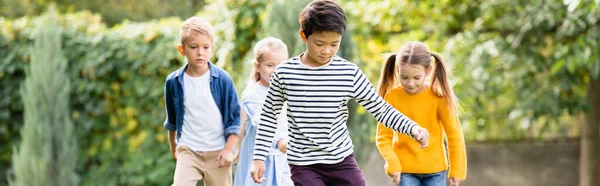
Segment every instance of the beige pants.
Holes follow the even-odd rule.
[[[197,182],[204,179],[204,186],[232,186],[232,170],[231,166],[226,168],[218,168],[217,161],[218,155],[220,151],[196,152],[182,145],[176,146],[177,158],[177,162],[174,175],[174,182],[172,186],[196,186]]]

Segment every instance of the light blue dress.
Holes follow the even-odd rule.
[[[285,104],[278,118],[278,127],[270,150],[265,162],[265,170],[264,177],[267,179],[261,185],[254,182],[250,173],[253,163],[254,148],[257,132],[257,126],[264,101],[268,92],[268,88],[261,85],[256,82],[250,82],[242,94],[242,100],[241,107],[247,115],[245,127],[245,135],[241,145],[238,166],[234,181],[234,186],[292,186],[294,185],[291,179],[291,175],[289,166],[287,162],[287,155],[277,149],[277,142],[281,139],[287,139],[287,124],[286,108]]]

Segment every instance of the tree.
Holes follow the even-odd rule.
[[[477,18],[470,21],[461,22],[465,29],[456,33],[449,41],[445,50],[452,56],[451,60],[464,62],[456,65],[460,72],[466,74],[457,85],[473,107],[483,110],[494,109],[503,113],[512,127],[526,129],[534,132],[530,134],[541,136],[545,131],[554,128],[564,132],[568,126],[559,120],[565,114],[587,113],[587,121],[582,125],[580,135],[581,143],[580,174],[580,186],[600,185],[600,163],[598,159],[600,155],[600,132],[598,128],[600,111],[599,94],[600,57],[599,50],[600,28],[598,24],[600,13],[597,1],[571,1],[563,3],[554,1],[516,2],[469,4],[473,11],[478,12]],[[473,112],[473,116],[482,118],[484,113]],[[484,99],[486,96],[499,98],[495,100]]]
[[[216,47],[213,57],[213,61],[218,66],[222,67],[229,72],[234,82],[236,82],[236,88],[240,93],[243,88],[250,72],[248,66],[244,61],[249,61],[252,54],[252,46],[258,39],[258,33],[263,22],[263,17],[268,1],[261,1],[245,0],[235,1],[231,0],[223,1],[206,1],[207,5],[199,12],[199,16],[203,17],[209,21],[215,29],[215,38],[214,43]],[[215,15],[223,15],[221,16],[213,16]]]
[[[599,52],[600,28],[597,23],[600,18],[599,4],[593,1],[574,1],[565,3],[550,1],[537,1],[536,3],[518,2],[490,3],[486,9],[480,8],[475,10],[481,13],[480,17],[471,22],[462,23],[471,27],[456,34],[447,45],[448,52],[454,56],[452,60],[466,62],[464,66],[458,67],[465,73],[471,72],[472,76],[465,76],[464,82],[472,82],[471,86],[479,84],[470,92],[463,92],[482,104],[475,104],[485,108],[500,106],[504,108],[512,126],[533,129],[540,135],[551,128],[566,130],[567,126],[558,120],[564,113],[571,114],[587,112],[587,120],[581,128],[580,186],[600,185],[600,164],[598,160],[600,156],[599,119],[600,112],[599,93],[600,57]],[[481,96],[496,95],[501,98],[514,95],[513,101],[502,103],[504,99],[499,99],[494,105],[487,101],[482,101]],[[466,84],[457,84],[466,88]],[[482,85],[476,82],[482,80]]]
[[[70,115],[69,105],[70,81],[66,72],[67,62],[61,52],[61,29],[58,24],[56,11],[51,7],[48,13],[39,21],[37,29],[34,34],[35,42],[29,67],[28,76],[20,90],[24,105],[24,125],[21,132],[22,140],[19,148],[15,149],[13,157],[14,179],[9,183],[16,186],[43,185],[58,185],[73,186],[78,184],[78,177],[75,172],[78,153]]]
[[[38,0],[34,1],[28,0],[2,0],[0,3],[0,17],[15,18],[25,16],[33,16],[41,14],[51,3],[61,12],[67,12],[87,10],[101,14],[104,22],[110,26],[120,23],[124,20],[137,21],[148,21],[171,16],[175,16],[181,19],[185,19],[197,13],[206,3],[202,0],[145,0],[133,1],[111,0],[88,0],[84,1],[72,0]]]
[[[279,38],[287,45],[290,56],[295,56],[305,51],[305,47],[299,35],[300,26],[298,21],[299,17],[298,17],[303,8],[311,1],[309,0],[287,1],[281,1],[273,0],[268,6],[260,36],[262,38],[271,36],[274,37]]]

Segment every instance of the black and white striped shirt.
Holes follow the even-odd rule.
[[[294,165],[331,164],[339,163],[346,157],[353,153],[353,145],[347,129],[348,111],[347,104],[350,99],[354,99],[367,110],[380,122],[396,131],[412,136],[411,131],[416,124],[409,118],[403,115],[382,99],[360,69],[356,65],[336,56],[332,61],[325,65],[318,67],[309,67],[301,63],[299,57],[295,57],[280,64],[273,74],[269,90],[264,104],[258,128],[258,132],[255,144],[254,160],[265,160],[271,147],[277,124],[276,117],[281,111],[283,103],[287,101],[288,106],[287,113],[289,126],[288,163]]]

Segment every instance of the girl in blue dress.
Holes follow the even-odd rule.
[[[287,162],[287,155],[285,154],[287,146],[287,130],[288,126],[285,104],[278,118],[278,128],[268,156],[265,162],[266,169],[263,177],[267,179],[261,184],[257,184],[253,180],[250,173],[253,163],[252,159],[257,132],[257,126],[264,101],[266,97],[269,86],[270,77],[279,63],[289,58],[286,45],[280,39],[269,37],[258,42],[254,48],[254,71],[252,80],[248,82],[248,84],[242,94],[241,106],[242,110],[242,140],[237,171],[235,175],[234,186],[293,186],[291,178],[290,169]]]

